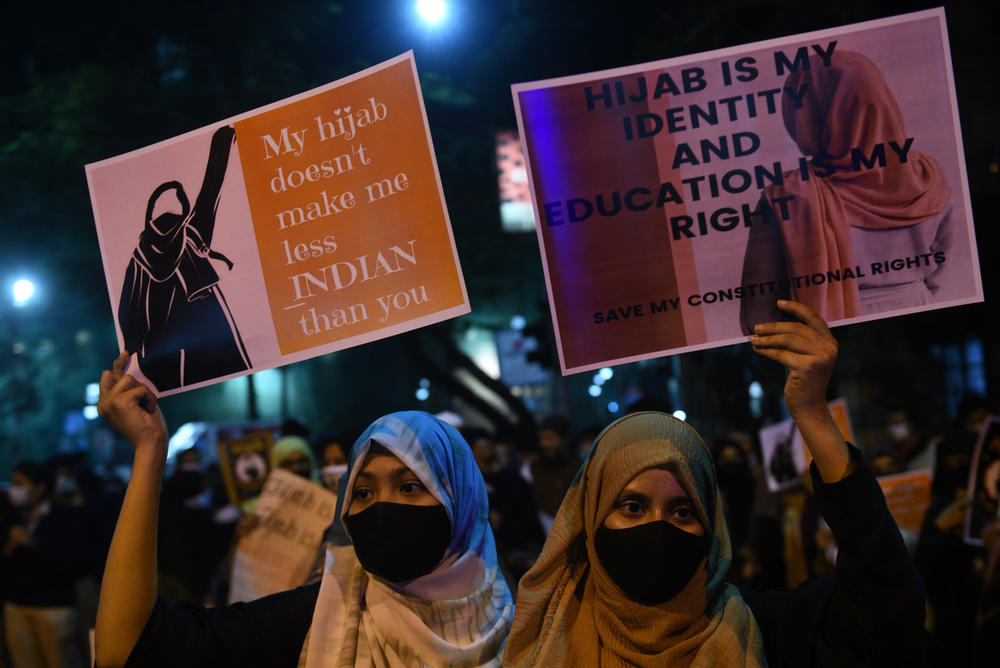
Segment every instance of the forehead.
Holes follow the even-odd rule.
[[[373,447],[367,454],[360,468],[358,475],[378,476],[389,475],[399,475],[411,472],[409,468],[398,458],[383,448],[377,447]]]
[[[664,467],[653,467],[641,471],[628,482],[623,489],[621,493],[632,492],[639,492],[652,498],[667,498],[690,497],[674,473]]]

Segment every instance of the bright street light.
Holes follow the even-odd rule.
[[[416,7],[418,13],[424,23],[431,27],[435,26],[441,23],[447,13],[447,6],[443,0],[417,0]]]
[[[12,293],[14,301],[14,305],[20,307],[25,305],[35,293],[35,286],[30,280],[24,279],[19,279],[13,284]]]

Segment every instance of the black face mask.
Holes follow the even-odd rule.
[[[451,540],[451,524],[446,511],[442,505],[424,506],[386,502],[377,502],[359,513],[344,516],[344,523],[351,536],[358,559],[365,570],[386,580],[396,583],[410,580],[428,573],[441,561]]]
[[[671,600],[690,582],[701,562],[707,554],[712,540],[708,535],[698,536],[687,532],[666,521],[656,521],[624,529],[612,529],[602,526],[596,532],[595,549],[602,565],[617,585],[628,597],[647,605],[656,605]]]

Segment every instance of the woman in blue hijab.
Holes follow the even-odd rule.
[[[352,447],[325,553],[322,577],[317,583],[244,604],[209,609],[183,604],[172,608],[156,598],[156,518],[158,493],[166,450],[166,429],[153,392],[124,372],[125,352],[101,378],[100,413],[134,445],[135,455],[132,475],[107,560],[96,627],[97,665],[274,666],[498,666],[514,612],[510,592],[498,568],[494,539],[489,524],[486,488],[469,447],[455,429],[426,413],[408,412],[389,414],[373,423]]]

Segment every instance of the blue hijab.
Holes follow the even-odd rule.
[[[513,615],[513,600],[498,564],[494,536],[488,521],[488,500],[485,484],[468,444],[456,429],[426,412],[410,411],[389,414],[375,421],[355,442],[348,458],[348,470],[340,479],[336,514],[324,546],[321,588],[306,649],[306,666],[335,665],[348,661],[353,665],[433,665],[498,666]],[[452,537],[441,563],[428,574],[397,586],[363,572],[342,522],[357,477],[373,444],[382,446],[409,468],[442,505],[451,520]]]

